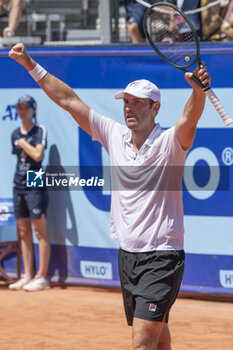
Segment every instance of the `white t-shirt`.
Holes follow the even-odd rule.
[[[160,250],[183,250],[183,236],[184,232],[183,223],[182,178],[184,162],[187,151],[183,150],[175,135],[175,127],[163,131],[158,123],[136,155],[131,142],[131,130],[120,124],[91,110],[90,115],[90,126],[92,134],[92,139],[100,142],[108,153],[110,158],[112,190],[111,207],[111,237],[118,238],[121,249],[131,252],[138,252]]]

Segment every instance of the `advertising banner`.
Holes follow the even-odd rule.
[[[28,175],[28,183],[34,186],[34,182],[42,186],[45,180],[49,193],[49,205],[47,215],[49,236],[52,244],[52,255],[49,270],[52,282],[110,286],[119,286],[118,267],[118,241],[110,238],[110,220],[109,216],[111,195],[110,186],[101,187],[100,180],[108,178],[109,160],[107,154],[99,143],[92,141],[90,136],[81,130],[73,118],[53,102],[49,98],[32,79],[25,69],[9,58],[7,50],[0,50],[0,151],[1,155],[0,190],[1,211],[12,210],[12,186],[17,157],[12,154],[11,134],[20,124],[15,104],[20,96],[27,94],[33,96],[38,105],[37,112],[38,123],[44,125],[47,131],[48,142],[43,163],[41,177],[34,173]],[[192,148],[187,155],[183,180],[183,188],[186,264],[181,291],[220,294],[233,294],[233,177],[232,173],[233,161],[233,125],[226,128],[211,103],[207,100],[203,114],[199,122],[195,140]],[[163,129],[173,126],[182,114],[185,105],[191,94],[191,89],[185,80],[182,72],[166,64],[145,45],[136,46],[117,46],[74,48],[29,48],[29,52],[45,69],[70,85],[84,102],[98,112],[123,124],[123,102],[114,99],[114,94],[125,87],[129,82],[143,78],[153,81],[161,90],[161,108],[156,119]],[[202,56],[212,77],[212,87],[229,114],[233,116],[232,98],[233,94],[233,47],[229,44],[201,46]],[[5,216],[0,221],[0,241],[14,239],[15,222],[13,217]],[[12,276],[16,275],[14,256],[5,262],[5,267]],[[36,262],[38,266],[38,242],[34,236]]]

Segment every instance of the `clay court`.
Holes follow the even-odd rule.
[[[131,328],[127,326],[125,321],[120,291],[116,289],[109,289],[82,287],[68,287],[63,289],[59,287],[53,287],[51,290],[31,293],[20,291],[9,291],[6,287],[0,286],[1,314],[0,312],[1,326],[0,350],[40,350],[44,349],[63,350],[105,350],[132,349],[131,342]],[[219,302],[182,298],[178,298],[170,315],[170,328],[172,336],[172,350],[179,350],[214,350],[233,350],[233,302]]]

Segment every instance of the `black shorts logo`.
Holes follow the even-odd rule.
[[[153,304],[150,304],[149,307],[149,311],[156,312],[157,308],[157,305]]]

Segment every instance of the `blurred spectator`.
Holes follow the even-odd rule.
[[[225,31],[226,29],[230,29],[229,24],[221,25],[222,21],[229,22],[229,19],[225,19],[226,17],[227,8],[229,9],[229,13],[231,12],[230,9],[230,5],[226,4],[230,2],[230,0],[228,0],[210,7],[208,9],[201,12],[202,25],[202,29],[203,39],[206,40],[217,41],[221,40],[225,40],[226,36],[226,32]],[[209,5],[215,1],[212,0],[201,0],[201,7],[203,8],[207,5]]]
[[[220,17],[221,9],[220,4],[217,4],[217,5],[209,7],[208,9],[201,12],[202,27],[202,31],[203,39],[206,40],[219,40],[220,38],[219,32],[220,26]],[[201,0],[201,7],[205,7],[207,5],[211,4],[212,1],[213,3],[213,0]]]
[[[186,11],[194,10],[200,8],[200,0],[168,0],[169,2],[174,4],[180,8],[183,12],[188,12]],[[197,32],[200,39],[202,39],[202,32],[201,19],[200,12],[199,12],[192,14],[188,14],[188,16]]]
[[[9,16],[8,25],[3,31],[3,37],[10,37],[14,36],[20,22],[24,7],[25,7],[26,3],[29,3],[30,0],[0,0],[0,16],[4,16],[7,15]]]
[[[233,40],[233,0],[231,0],[229,5],[228,6],[226,14],[223,20],[223,22],[220,29],[222,30],[220,31],[226,35],[228,40]]]
[[[135,0],[124,0],[125,7],[126,11],[126,18],[128,22],[128,30],[132,43],[139,43],[144,42],[146,41],[144,32],[143,27],[143,17],[147,9],[146,7],[140,4]],[[146,2],[151,3],[151,0],[147,0]]]

